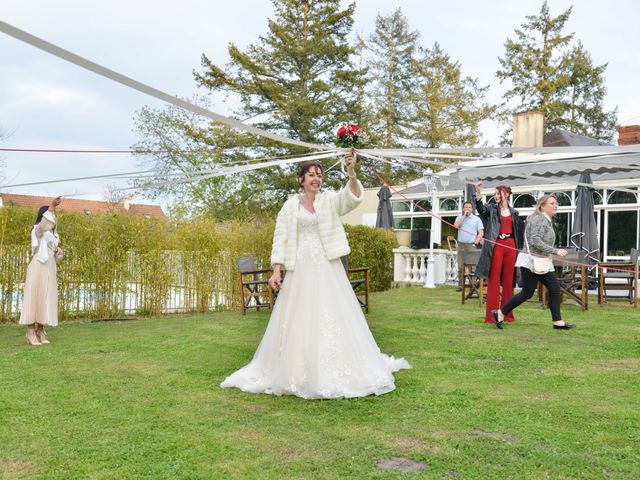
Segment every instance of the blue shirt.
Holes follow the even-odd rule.
[[[481,220],[478,216],[471,214],[473,215],[467,216],[458,230],[457,237],[457,241],[460,243],[474,243],[476,237],[480,230],[485,229]],[[456,222],[460,220],[464,215],[463,213],[456,218]]]

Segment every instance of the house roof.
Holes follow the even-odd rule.
[[[476,160],[459,162],[456,167],[449,170],[450,185],[446,188],[450,191],[465,189],[466,185],[475,183],[479,178],[483,179],[486,188],[492,188],[507,181],[512,186],[540,185],[542,183],[577,183],[581,173],[590,173],[593,182],[621,180],[638,177],[640,166],[640,147],[634,146],[616,147],[602,141],[560,129],[556,129],[545,134],[543,141],[544,150],[532,148],[527,153],[514,156],[510,154],[500,157],[483,158]],[[399,193],[406,194],[423,193],[425,189],[421,182],[416,182]],[[565,154],[564,147],[568,147]]]
[[[566,146],[611,146],[611,144],[589,137],[571,132],[561,129],[554,129],[543,136],[543,146],[547,147]]]
[[[138,216],[148,216],[163,219],[167,218],[161,207],[157,205],[135,204],[130,204],[128,208],[125,207],[125,203],[116,203],[101,201],[67,198],[63,198],[60,207],[61,210],[79,212],[87,214],[104,213],[126,213]],[[0,197],[4,205],[11,204],[24,207],[38,208],[41,206],[50,204],[51,197],[25,195],[4,193],[0,193]]]

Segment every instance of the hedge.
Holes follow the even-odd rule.
[[[259,268],[268,268],[274,225],[274,220],[218,222],[206,219],[198,219],[185,222],[173,222],[124,214],[102,214],[88,215],[60,210],[58,228],[66,258],[58,265],[59,309],[61,320],[77,317],[96,318],[117,318],[129,313],[144,316],[168,312],[239,308],[238,276],[235,259],[242,256],[253,255]],[[2,321],[17,321],[22,288],[30,255],[30,232],[37,211],[13,206],[0,207],[0,309]],[[397,244],[392,232],[361,226],[346,226],[352,250],[349,261],[352,267],[369,266],[371,270],[371,288],[375,291],[389,288],[392,278],[392,250]]]

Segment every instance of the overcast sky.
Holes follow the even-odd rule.
[[[243,49],[267,31],[267,19],[274,16],[271,0],[238,0],[231,2],[204,0],[113,0],[106,2],[71,0],[1,0],[0,7],[1,20],[102,65],[171,94],[188,97],[201,92],[195,86],[192,71],[199,68],[202,52],[219,65],[226,64],[228,43],[232,42]],[[138,140],[133,131],[133,115],[143,106],[163,107],[161,102],[91,73],[0,33],[0,128],[9,134],[0,147],[43,149],[127,149]],[[478,78],[483,85],[490,85],[489,101],[499,102],[505,87],[495,80],[499,57],[504,54],[504,42],[529,15],[538,13],[542,2],[530,0],[498,0],[480,1],[358,0],[356,10],[354,31],[366,37],[372,32],[376,14],[387,14],[400,6],[411,27],[421,33],[421,44],[429,48],[436,40],[454,60],[460,61],[465,74]],[[640,123],[640,97],[636,91],[640,82],[640,30],[637,25],[640,14],[638,3],[630,0],[595,1],[548,0],[554,17],[575,3],[566,31],[575,33],[575,38],[581,40],[596,64],[609,63],[606,73],[606,109],[619,108],[619,122],[624,125]],[[44,154],[4,153],[4,185],[139,170],[135,160],[128,155]],[[116,181],[89,181],[10,189],[14,193],[52,195],[87,192],[86,198],[102,199],[105,186]],[[487,121],[483,126],[484,140],[497,145],[499,128]],[[233,106],[219,101],[211,109],[227,116]],[[134,202],[143,203],[145,198],[137,197]]]

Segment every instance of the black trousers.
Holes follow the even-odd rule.
[[[532,297],[536,289],[538,282],[542,282],[548,290],[548,302],[552,317],[552,321],[561,321],[560,304],[560,286],[555,272],[550,272],[543,274],[536,274],[523,266],[520,270],[522,289],[519,293],[511,298],[501,309],[502,313],[506,315],[524,302]]]

